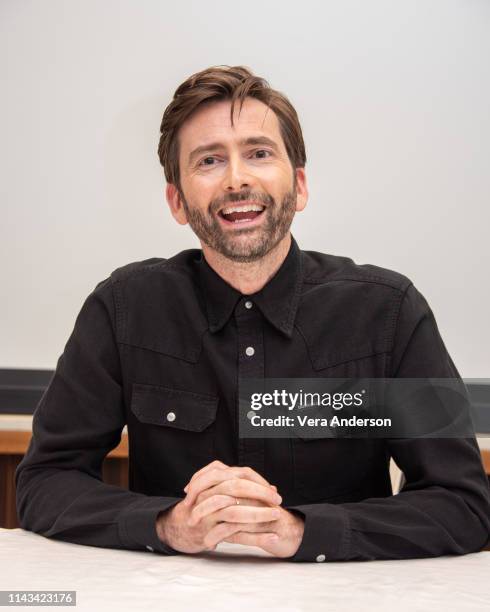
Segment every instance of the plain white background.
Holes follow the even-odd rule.
[[[428,0],[248,1],[244,3],[147,0],[2,0],[0,4],[0,66],[1,74],[0,119],[2,299],[0,303],[1,368],[55,368],[85,297],[119,265],[152,257],[169,257],[181,250],[200,246],[188,226],[180,227],[171,216],[164,196],[165,180],[156,154],[161,117],[177,86],[191,74],[214,64],[246,65],[287,95],[299,113],[305,138],[310,199],[306,209],[296,217],[291,229],[301,248],[351,257],[356,261],[394,269],[408,276],[429,301],[446,345],[463,377],[488,377],[490,370],[489,280],[490,128],[490,3],[486,0]]]

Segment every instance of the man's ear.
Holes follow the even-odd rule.
[[[179,224],[184,225],[188,223],[187,217],[180,194],[176,186],[172,183],[168,183],[166,187],[166,197],[168,205],[173,216]]]
[[[296,184],[297,196],[296,211],[302,211],[306,206],[308,199],[308,192],[305,169],[303,168],[295,168],[296,178]]]

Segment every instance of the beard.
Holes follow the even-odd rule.
[[[190,227],[202,242],[225,257],[235,262],[249,263],[259,260],[272,250],[286,235],[293,221],[297,202],[296,175],[292,190],[286,193],[280,205],[270,196],[264,194],[249,192],[237,194],[229,194],[226,198],[212,201],[208,213],[189,206],[180,190],[180,194]],[[218,218],[218,212],[225,204],[238,202],[247,200],[252,201],[265,205],[265,209],[261,214],[267,216],[259,226],[248,228],[235,228],[227,230],[223,228]]]

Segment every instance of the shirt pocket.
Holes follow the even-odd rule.
[[[373,451],[372,441],[358,438],[321,438],[299,437],[292,438],[294,490],[307,501],[319,501],[331,499],[362,486],[363,478],[369,469]]]
[[[154,477],[163,488],[180,491],[194,472],[213,460],[214,456],[216,415],[219,398],[215,396],[155,385],[136,383],[132,384],[131,411],[134,416],[130,436],[130,447],[133,459],[140,468],[140,477],[146,479]],[[148,483],[148,489],[154,490],[154,483]],[[144,466],[151,466],[152,477],[148,475],[149,470]]]

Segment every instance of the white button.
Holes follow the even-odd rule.
[[[250,346],[246,348],[245,352],[247,356],[253,356],[255,352],[254,348],[251,346]]]
[[[146,547],[148,551],[153,552],[154,552],[154,550],[151,546],[147,545]]]
[[[317,562],[324,562],[326,558],[327,557],[323,554],[321,554],[317,556],[316,559]]]
[[[167,415],[167,420],[171,422],[173,422],[176,418],[176,417],[175,413],[171,412],[170,411]]]
[[[246,301],[245,303],[245,307],[248,309],[251,309],[253,305],[254,304],[250,301]]]

